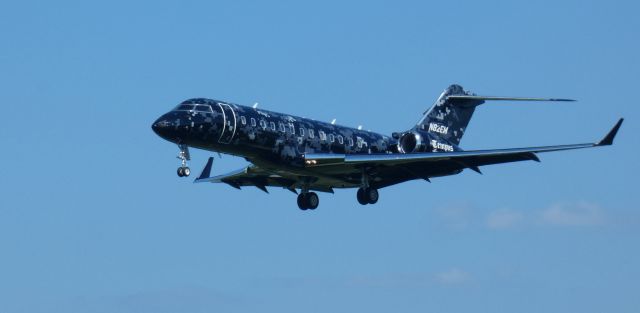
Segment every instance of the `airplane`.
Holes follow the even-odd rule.
[[[297,205],[302,210],[315,210],[319,204],[318,192],[333,193],[335,188],[357,188],[356,198],[361,205],[374,204],[379,200],[379,189],[407,181],[419,179],[430,182],[432,178],[458,174],[467,168],[481,174],[480,166],[528,160],[540,162],[537,153],[605,146],[611,145],[624,119],[620,119],[602,140],[595,143],[485,150],[462,150],[460,143],[475,109],[486,101],[576,101],[571,99],[479,96],[454,84],[445,89],[435,102],[412,128],[388,136],[369,131],[329,123],[260,109],[255,105],[251,107],[223,101],[201,98],[188,99],[152,123],[152,130],[162,138],[178,145],[181,164],[177,171],[178,176],[185,177],[191,174],[187,163],[190,159],[189,147],[242,157],[251,163],[246,167],[227,174],[211,177],[213,157],[209,158],[201,173],[194,182],[225,183],[235,188],[252,186],[268,193],[267,187],[281,187],[297,194]]]

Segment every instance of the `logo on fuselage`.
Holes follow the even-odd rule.
[[[452,152],[454,151],[453,146],[447,144],[441,143],[436,140],[431,140],[431,146],[435,149],[444,151],[448,152]]]

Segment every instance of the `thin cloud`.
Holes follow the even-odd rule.
[[[452,268],[446,271],[435,274],[436,281],[442,284],[449,285],[457,285],[462,284],[468,282],[471,278],[470,274],[458,268]]]
[[[472,222],[471,211],[472,211],[468,205],[451,205],[453,206],[442,207],[437,209],[436,211],[445,226],[451,229],[456,230],[462,230],[466,229],[470,227]]]
[[[545,224],[561,226],[586,226],[601,225],[606,221],[602,210],[598,205],[583,201],[582,202],[572,203],[563,203],[555,204],[542,211],[541,216],[542,220]]]
[[[520,224],[524,219],[524,213],[509,209],[502,209],[495,211],[491,212],[487,218],[486,222],[486,226],[491,229],[503,229],[512,228]]]

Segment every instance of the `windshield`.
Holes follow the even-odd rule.
[[[180,104],[173,110],[176,111],[192,111],[194,110],[198,112],[213,112],[213,111],[210,105],[206,104],[195,105],[191,104]]]
[[[193,110],[195,106],[194,105],[186,104],[180,104],[182,105],[178,105],[174,110],[179,111],[188,111]]]

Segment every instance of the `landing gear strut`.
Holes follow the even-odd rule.
[[[180,177],[186,177],[190,175],[190,170],[187,163],[190,159],[190,154],[188,148],[188,146],[184,144],[179,144],[178,146],[180,150],[178,154],[177,158],[181,160],[181,165],[177,170],[177,175]]]
[[[375,188],[370,186],[369,181],[369,177],[367,174],[365,169],[363,168],[361,181],[362,187],[359,188],[357,192],[357,198],[358,202],[362,205],[371,204],[376,204],[379,198],[378,190]]]
[[[309,209],[313,210],[317,208],[319,204],[319,198],[315,192],[303,192],[298,195],[297,200],[298,207],[302,210],[306,210]]]

